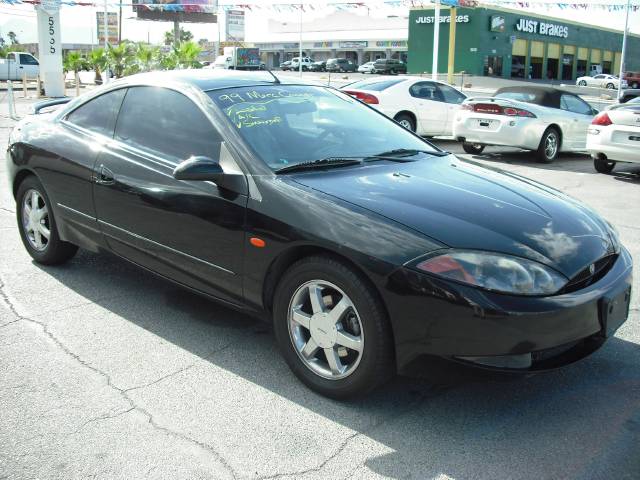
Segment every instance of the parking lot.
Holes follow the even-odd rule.
[[[23,479],[127,478],[214,479],[320,478],[487,479],[640,479],[640,281],[635,276],[630,318],[613,339],[591,357],[559,371],[527,377],[507,377],[462,373],[447,376],[425,371],[420,378],[399,378],[366,399],[339,403],[313,394],[293,377],[278,352],[269,326],[178,288],[111,255],[81,252],[64,267],[44,267],[33,263],[21,243],[15,221],[15,205],[8,189],[4,159],[0,168],[0,478]],[[467,160],[514,172],[552,186],[585,202],[614,224],[634,258],[640,257],[640,166],[618,166],[611,175],[596,174],[589,156],[564,154],[552,164],[537,164],[530,153],[490,147],[480,156],[466,155],[457,143],[439,139],[435,143]],[[0,116],[0,145],[5,146],[13,123],[2,109]],[[29,101],[19,101],[19,113],[25,114]]]

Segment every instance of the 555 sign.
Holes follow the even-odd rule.
[[[37,13],[38,37],[39,49],[40,75],[44,83],[45,95],[52,97],[57,97],[64,96],[64,85],[62,61],[62,52],[60,26],[60,0],[42,0],[40,4],[36,9]]]

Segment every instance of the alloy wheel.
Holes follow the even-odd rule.
[[[23,197],[22,210],[23,229],[27,239],[32,248],[40,252],[46,250],[51,235],[50,228],[50,219],[47,205],[42,195],[36,189],[29,189]]]
[[[556,133],[550,133],[545,140],[545,153],[548,159],[554,158],[557,152],[558,146],[558,139]]]
[[[360,362],[364,348],[364,333],[360,317],[351,299],[336,285],[324,280],[311,280],[298,287],[291,299],[288,310],[288,328],[291,341],[298,355],[307,368],[323,378],[334,380],[345,378],[356,370]]]

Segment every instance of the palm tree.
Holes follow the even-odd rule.
[[[7,34],[8,37],[11,44],[12,45],[18,44],[19,42],[15,33],[16,32],[10,31]]]
[[[101,72],[105,70],[107,66],[107,57],[104,48],[97,48],[88,53],[87,62],[90,67],[94,69],[95,74],[95,78],[94,80],[96,84],[102,84],[102,77]]]
[[[131,64],[131,53],[130,46],[127,42],[123,42],[116,46],[109,45],[106,53],[109,66],[112,67],[116,78],[122,77],[127,66]]]
[[[141,71],[149,71],[154,69],[158,55],[159,51],[159,47],[152,47],[147,45],[143,43],[138,43],[135,54],[137,62]]]
[[[181,43],[190,41],[193,39],[193,35],[190,31],[183,29],[185,28],[180,27],[179,32],[179,38],[178,43]],[[172,30],[165,32],[164,37],[164,44],[168,46],[175,44],[174,31]]]
[[[78,72],[83,69],[87,66],[87,61],[79,52],[71,51],[65,55],[63,62],[63,68],[65,72],[72,71],[74,72],[74,77],[76,89],[76,95],[79,95],[79,77]]]
[[[177,68],[199,68],[201,66],[197,59],[202,49],[194,41],[182,42],[177,48],[174,48],[174,52],[176,59]]]

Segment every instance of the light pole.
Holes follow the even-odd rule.
[[[621,56],[620,65],[619,78],[619,82],[617,96],[619,102],[621,97],[623,76],[625,69],[625,62],[626,48],[628,29],[628,24],[630,5],[630,0],[627,1],[624,32],[623,33],[623,40]]]
[[[299,14],[300,12],[299,19],[299,76],[302,77],[302,34],[303,8],[301,3],[299,6]]]
[[[435,4],[434,29],[433,49],[432,72],[432,79],[437,81],[438,63],[439,39],[440,15],[440,0],[436,0]]]

